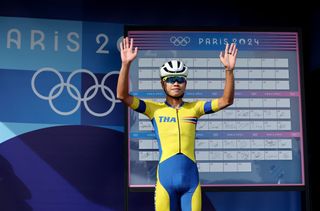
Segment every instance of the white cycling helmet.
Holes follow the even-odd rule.
[[[162,66],[160,69],[160,78],[163,78],[169,76],[182,76],[187,77],[188,75],[188,68],[183,62],[176,60],[171,60],[162,65]]]

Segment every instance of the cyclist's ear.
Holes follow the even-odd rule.
[[[160,82],[163,89],[165,85],[165,83],[161,78]]]

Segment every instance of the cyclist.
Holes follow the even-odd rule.
[[[183,211],[201,211],[201,192],[198,169],[196,163],[194,150],[196,125],[197,121],[202,115],[216,112],[232,104],[234,97],[234,76],[233,72],[235,65],[238,50],[233,42],[230,46],[226,44],[225,51],[220,53],[220,60],[224,66],[226,75],[225,84],[223,95],[219,98],[206,101],[184,102],[183,98],[187,83],[188,69],[181,61],[173,60],[166,62],[160,69],[160,83],[166,95],[166,100],[162,103],[156,102],[149,100],[142,100],[130,95],[128,89],[130,63],[137,57],[138,47],[133,48],[133,39],[126,38],[120,43],[122,65],[119,75],[117,87],[117,97],[125,104],[136,111],[145,114],[152,122],[158,142],[160,158],[157,170],[157,179],[155,193],[155,207],[156,211],[182,210]]]

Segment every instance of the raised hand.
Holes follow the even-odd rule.
[[[235,67],[236,59],[238,51],[238,49],[236,47],[235,43],[232,43],[229,48],[229,44],[227,43],[226,45],[225,52],[220,52],[220,60],[224,66],[226,70],[233,70]]]
[[[136,46],[133,51],[133,40],[131,37],[130,41],[128,37],[125,37],[121,43],[120,42],[120,47],[121,59],[123,63],[130,63],[135,59],[137,55],[138,49]]]

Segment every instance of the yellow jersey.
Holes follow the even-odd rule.
[[[173,156],[179,153],[183,154],[195,162],[195,154],[194,150],[195,146],[195,138],[197,121],[202,115],[215,112],[219,110],[218,103],[218,99],[207,101],[184,102],[176,109],[166,102],[156,102],[149,100],[142,100],[136,97],[133,97],[133,103],[129,106],[136,111],[145,114],[152,122],[159,147],[160,158],[159,163],[160,163]]]

